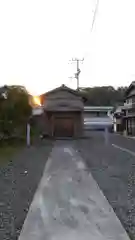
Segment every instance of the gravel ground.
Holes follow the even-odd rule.
[[[131,239],[135,239],[135,158],[131,155],[113,147],[111,143],[118,144],[120,143],[123,148],[127,146],[133,149],[134,143],[132,139],[131,145],[129,140],[126,145],[126,141],[122,136],[122,138],[118,136],[110,135],[110,143],[108,146],[105,146],[104,141],[103,133],[90,133],[90,139],[82,139],[76,141],[76,146],[85,161],[93,176],[104,193],[125,228],[131,238]]]
[[[0,240],[14,240],[18,239],[18,238],[32,199],[41,177],[47,160],[50,152],[52,148],[52,142],[47,140],[41,145],[32,147],[29,149],[25,149],[18,154],[4,166],[0,166]]]

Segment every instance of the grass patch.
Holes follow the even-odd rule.
[[[0,147],[0,165],[2,165],[6,163],[11,160],[14,155],[21,149],[24,147],[24,144],[18,144],[14,145],[16,144],[11,145],[5,144],[1,146]]]
[[[13,146],[3,146],[1,147],[0,148],[0,156],[3,157],[9,157],[13,155],[11,154],[14,154],[16,152],[17,148]]]

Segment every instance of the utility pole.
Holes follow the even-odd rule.
[[[77,81],[77,90],[79,90],[79,76],[81,72],[80,68],[79,67],[79,63],[84,61],[84,59],[80,59],[76,58],[71,60],[73,61],[71,62],[76,62],[77,66],[77,70],[75,74],[75,77]]]

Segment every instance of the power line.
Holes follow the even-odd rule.
[[[92,20],[91,28],[90,31],[90,35],[91,35],[94,28],[94,27],[96,20],[98,10],[99,6],[99,0],[96,0],[96,3],[94,13]],[[87,53],[86,53],[84,58],[86,58]]]
[[[90,31],[90,35],[91,35],[94,28],[95,23],[96,21],[97,13],[99,6],[99,0],[96,0],[96,3],[94,13],[92,20],[91,28]],[[85,53],[84,59],[85,57],[86,59],[86,57],[88,53]]]
[[[97,0],[94,13],[93,18],[91,29],[91,33],[93,30],[94,26],[97,14],[99,4],[99,0]]]
[[[73,62],[74,60],[77,64],[77,72],[75,73],[75,79],[76,77],[77,83],[77,90],[79,90],[79,76],[81,72],[80,68],[79,67],[79,63],[84,61],[84,57],[83,59],[74,58],[76,59],[72,59]],[[91,29],[90,33],[92,33],[95,23],[98,9],[99,5],[99,0],[95,0],[97,1],[96,4],[94,13],[92,22]],[[74,77],[70,77],[70,78],[74,78]]]

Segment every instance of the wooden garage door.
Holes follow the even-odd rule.
[[[56,117],[54,121],[54,136],[57,137],[72,137],[74,134],[74,122],[73,118],[61,117]]]

